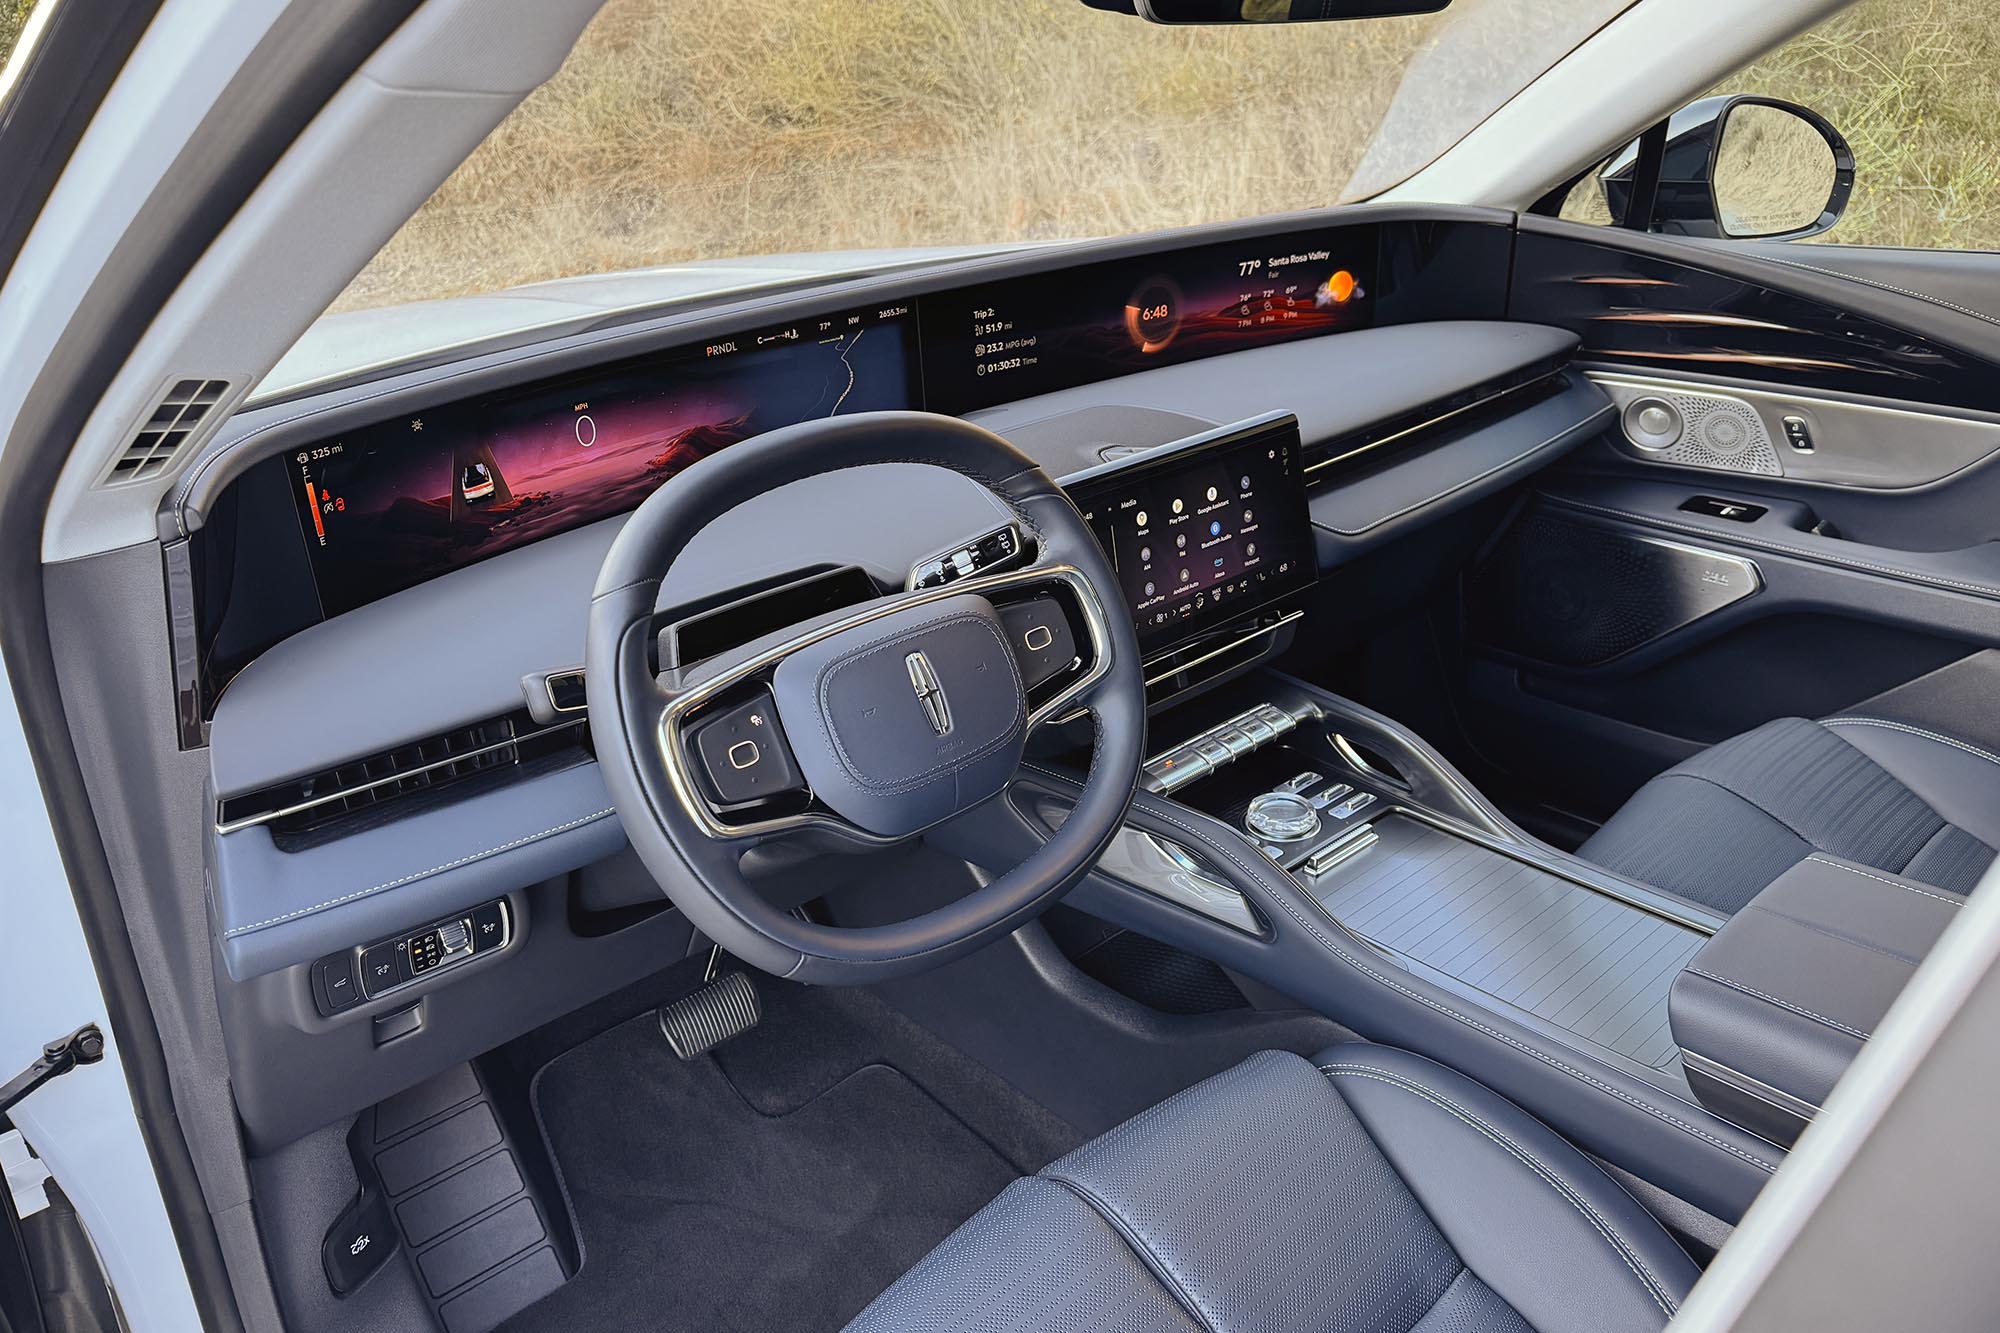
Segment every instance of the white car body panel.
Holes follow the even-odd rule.
[[[130,1325],[137,1331],[200,1329],[200,1320],[130,1095],[111,1024],[3,668],[0,670],[0,845],[7,849],[7,871],[0,881],[0,1068],[8,1078],[38,1058],[42,1044],[93,1020],[106,1032],[106,1058],[52,1079],[14,1108],[9,1116],[73,1203],[94,1244]]]

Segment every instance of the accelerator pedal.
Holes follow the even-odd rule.
[[[683,1060],[694,1059],[755,1026],[761,1020],[761,1004],[753,981],[745,972],[730,972],[691,994],[660,1007],[658,1014],[660,1028],[676,1055]]]

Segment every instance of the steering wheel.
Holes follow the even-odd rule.
[[[631,516],[607,553],[591,600],[586,647],[587,712],[598,761],[633,848],[669,897],[707,937],[746,962],[775,974],[818,984],[862,984],[926,969],[966,954],[1035,916],[1085,875],[1120,827],[1143,761],[1145,694],[1138,644],[1115,579],[1089,528],[1066,495],[1033,461],[996,435],[954,418],[898,411],[838,417],[772,431],[700,460],[654,492]],[[938,466],[968,477],[999,499],[1017,522],[999,546],[1029,559],[819,616],[687,668],[655,666],[662,577],[700,529],[760,492],[842,469],[884,463]],[[810,830],[877,847],[908,839],[1003,793],[1020,767],[1028,733],[1043,721],[1083,709],[1094,720],[1093,759],[1075,808],[1056,833],[1024,861],[957,901],[901,923],[857,928],[813,924],[771,904],[743,874],[742,857],[754,846]]]

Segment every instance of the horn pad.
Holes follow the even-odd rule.
[[[774,697],[790,743],[813,793],[831,809],[867,832],[890,838],[911,834],[997,794],[1015,774],[1023,754],[1027,715],[1025,693],[1004,626],[991,603],[978,595],[965,595],[889,613],[802,649],[783,660],[774,676]]]

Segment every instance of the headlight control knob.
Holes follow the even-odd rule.
[[[1292,842],[1310,837],[1320,829],[1320,816],[1307,799],[1295,793],[1283,792],[1267,792],[1253,799],[1247,810],[1245,822],[1251,832],[1270,842]]]

